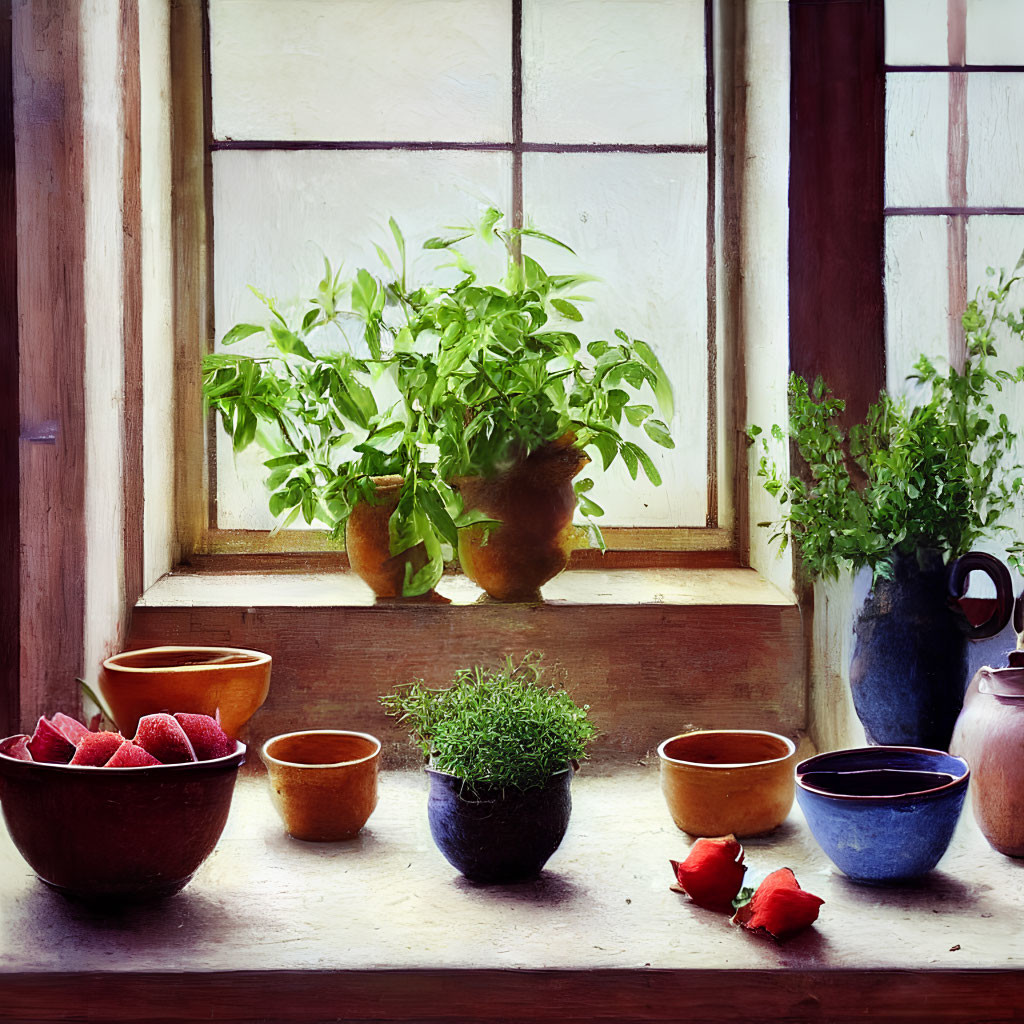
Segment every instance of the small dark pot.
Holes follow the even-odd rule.
[[[854,704],[869,741],[874,744],[908,746],[946,750],[962,706],[967,680],[967,640],[990,637],[1001,631],[1009,620],[1012,606],[1012,583],[1006,566],[988,554],[972,552],[946,566],[936,551],[921,551],[917,555],[896,556],[894,578],[876,581],[855,622],[856,643],[849,673]],[[972,627],[957,603],[966,591],[968,574],[977,569],[991,576],[997,591],[996,609],[988,622]]]
[[[429,777],[428,818],[433,839],[448,862],[470,880],[488,883],[506,883],[535,878],[561,843],[568,825],[571,809],[570,789],[573,772],[570,768],[554,774],[545,786],[524,791],[517,789],[478,789],[475,793],[458,777],[427,768]]]

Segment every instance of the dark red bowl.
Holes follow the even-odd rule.
[[[41,880],[58,890],[82,898],[136,900],[172,895],[186,885],[215,846],[226,823],[238,769],[245,759],[246,746],[238,741],[234,753],[218,759],[189,763],[130,768],[104,768],[28,762],[0,754],[0,803],[12,841]]]

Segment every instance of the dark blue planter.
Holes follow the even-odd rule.
[[[571,810],[570,786],[573,774],[571,768],[555,774],[545,786],[523,791],[516,789],[478,789],[474,794],[460,778],[427,768],[430,784],[428,800],[428,819],[433,839],[448,862],[470,880],[491,883],[505,883],[535,878],[561,843],[567,827]]]
[[[967,761],[939,751],[881,746],[825,753],[804,761],[797,768],[797,801],[817,842],[839,869],[856,880],[885,884],[915,877],[930,871],[945,853],[959,819],[969,779]]]
[[[849,673],[854,704],[870,743],[947,749],[962,703],[967,681],[967,640],[993,636],[1005,627],[1012,609],[1012,583],[1006,566],[988,554],[972,552],[945,566],[938,552],[921,550],[918,555],[896,556],[894,578],[876,582],[855,621],[856,644]],[[965,593],[970,571],[982,570],[992,578],[997,590],[997,608],[988,622],[972,628],[956,601]]]

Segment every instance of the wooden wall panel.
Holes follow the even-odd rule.
[[[390,765],[417,763],[417,754],[378,706],[377,697],[395,684],[421,678],[436,686],[448,682],[456,668],[535,650],[571,669],[570,687],[579,702],[591,704],[601,735],[595,747],[597,755],[643,757],[661,740],[692,727],[761,727],[796,736],[806,725],[803,638],[796,606],[728,605],[488,605],[410,605],[354,607],[139,607],[135,611],[128,647],[137,648],[166,644],[204,644],[264,649],[274,657],[270,697],[249,725],[246,741],[256,745],[274,734],[305,728],[355,728],[381,736]]]
[[[19,717],[18,700],[19,654],[20,650],[19,445],[17,240],[11,20],[11,0],[0,0],[0,736],[14,732]]]
[[[18,205],[18,295],[20,322],[20,502],[21,726],[30,727],[37,716],[75,701],[73,679],[82,672],[84,616],[85,536],[83,513],[85,479],[84,318],[84,224],[82,105],[79,72],[79,0],[15,0],[13,5],[14,111]]]
[[[882,0],[836,2],[790,0],[791,47],[790,306],[790,368],[810,379],[822,375],[837,395],[847,400],[847,423],[860,420],[885,384],[883,268],[884,222],[884,16]]]

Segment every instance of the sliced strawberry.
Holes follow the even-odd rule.
[[[208,760],[225,756],[235,751],[235,741],[229,738],[213,717],[199,714],[176,713],[173,717],[179,724],[191,743],[197,760]]]
[[[75,756],[70,760],[70,765],[97,766],[104,766],[124,742],[124,738],[119,733],[109,732],[95,732],[86,731],[85,735],[77,742]]]
[[[28,742],[28,749],[34,761],[53,763],[69,763],[75,752],[75,747],[46,717],[40,717],[33,735]]]
[[[70,742],[77,747],[79,740],[90,732],[88,728],[76,719],[61,712],[57,712],[50,719],[50,723]]]
[[[192,745],[181,725],[168,713],[157,713],[145,716],[140,719],[134,742],[165,764],[188,762],[198,760]]]
[[[28,747],[29,738],[27,734],[18,734],[0,741],[0,753],[12,758],[31,761],[32,757]]]
[[[120,768],[149,766],[160,764],[159,760],[142,748],[130,741],[124,741],[117,750],[104,767]]]

